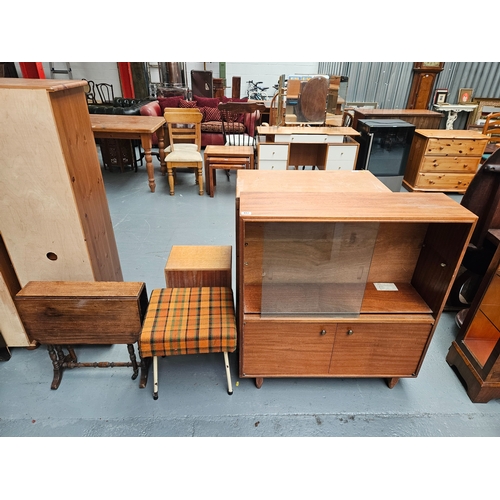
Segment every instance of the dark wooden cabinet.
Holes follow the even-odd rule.
[[[399,119],[411,124],[415,125],[416,129],[438,129],[444,115],[438,112],[425,109],[369,109],[359,108],[354,110],[354,114],[352,128],[357,130],[358,120],[369,119]]]
[[[450,348],[446,359],[449,365],[455,368],[465,385],[469,398],[475,403],[484,403],[496,398],[500,398],[500,235],[500,230],[491,228],[487,237],[497,248],[477,293],[464,321],[459,335]]]
[[[386,379],[390,388],[402,377],[417,377],[448,294],[477,219],[475,215],[442,193],[396,193],[371,187],[357,171],[337,171],[343,174],[336,179],[319,171],[309,172],[318,175],[304,183],[299,172],[290,171],[285,186],[282,175],[277,183],[274,171],[247,173],[237,181],[237,294],[239,333],[240,377],[254,377],[258,388],[266,377],[378,377]],[[252,175],[264,183],[259,193],[258,182],[248,182]]]

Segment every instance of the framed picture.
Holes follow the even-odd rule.
[[[473,88],[461,88],[459,91],[458,100],[458,104],[464,104],[471,103],[472,101]]]
[[[434,104],[442,104],[446,103],[447,98],[448,94],[448,89],[436,89],[434,99]]]
[[[467,126],[478,124],[483,124],[485,119],[486,115],[492,112],[500,112],[500,98],[489,98],[477,97],[473,99],[473,104],[477,104],[477,108],[470,113],[469,112],[469,117],[467,122]]]

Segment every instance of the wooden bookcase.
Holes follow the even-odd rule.
[[[402,377],[417,377],[453,281],[477,220],[476,216],[442,193],[395,193],[371,187],[355,172],[341,172],[336,181],[318,170],[315,183],[310,176],[305,190],[298,174],[290,177],[284,189],[270,193],[268,187],[259,192],[258,183],[237,176],[237,299],[239,334],[240,377],[254,377],[258,388],[267,377],[378,377],[386,379],[390,388]],[[272,172],[261,172],[256,175],[266,186],[273,185]]]
[[[0,83],[0,147],[4,166],[0,180],[0,232],[7,251],[1,254],[3,268],[12,268],[21,287],[32,281],[123,281],[117,248],[84,90],[85,82],[76,80],[52,80],[13,78],[1,78]],[[26,339],[25,332],[18,331],[18,337]]]

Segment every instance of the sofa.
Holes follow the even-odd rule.
[[[143,105],[140,109],[140,114],[144,116],[163,116],[163,112],[165,108],[198,108],[203,115],[201,127],[201,146],[204,147],[208,145],[224,145],[224,140],[222,130],[222,121],[218,106],[220,102],[247,102],[247,98],[238,99],[225,97],[219,98],[209,98],[194,95],[192,100],[185,100],[182,96],[168,97],[164,98],[160,97],[155,101]],[[168,143],[168,137],[166,142]]]
[[[88,104],[88,110],[90,114],[104,114],[127,115],[139,115],[142,106],[151,102],[151,99],[130,99],[119,97],[115,97],[112,104]]]

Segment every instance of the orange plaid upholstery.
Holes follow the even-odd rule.
[[[233,352],[236,348],[237,336],[232,289],[223,287],[202,287],[198,288],[169,288],[153,290],[144,322],[139,342],[140,353],[142,358],[157,356],[219,352]]]

